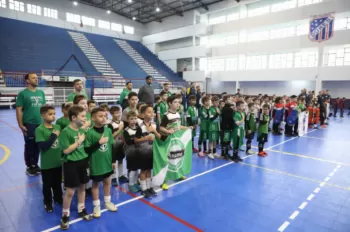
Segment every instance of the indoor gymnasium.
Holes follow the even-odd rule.
[[[347,152],[350,140],[350,0],[20,0],[0,0],[0,232],[98,231],[141,232],[183,232],[187,231],[242,232],[327,232],[350,232],[350,156]]]

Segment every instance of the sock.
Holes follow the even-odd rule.
[[[238,148],[234,148],[233,151],[233,157],[238,157]]]
[[[121,162],[122,163],[118,163],[118,177],[121,177],[123,174],[123,163]]]
[[[141,190],[143,191],[147,190],[146,181],[147,180],[140,180]]]
[[[63,209],[62,212],[62,216],[66,215],[68,218],[70,215],[70,209]]]
[[[115,169],[113,170],[112,179],[116,179],[117,177],[117,172],[116,174],[117,169]]]
[[[205,140],[203,143],[203,151],[207,151],[207,142]]]
[[[251,148],[251,141],[249,138],[246,143],[246,151],[250,150]]]
[[[136,172],[134,173],[135,177],[134,177],[135,179],[135,183],[136,185],[139,179],[139,175],[138,171],[134,171]]]
[[[262,152],[263,150],[263,143],[259,142],[258,145],[259,152]]]
[[[135,184],[136,184],[135,173],[137,171],[130,171],[129,174],[129,185],[131,185],[131,186]]]
[[[106,203],[111,202],[111,196],[110,195],[108,196],[104,196],[104,202]]]
[[[215,155],[216,151],[216,148],[213,148],[213,152]]]
[[[199,140],[198,143],[198,149],[200,153],[202,150],[202,141]]]
[[[78,203],[78,213],[82,212],[85,208],[85,207],[84,203]]]
[[[192,149],[194,149],[194,140],[193,136],[191,140],[192,142]]]
[[[151,178],[146,178],[146,185],[147,189],[151,189],[152,187],[152,183]]]
[[[96,207],[100,207],[100,200],[93,200],[93,206]]]

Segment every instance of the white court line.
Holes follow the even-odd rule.
[[[293,211],[295,212],[289,217],[290,220],[294,220],[296,216],[297,217],[299,213],[299,211],[295,210],[297,211]]]
[[[307,199],[309,201],[310,201],[316,196],[314,194],[310,194]]]
[[[277,230],[281,232],[283,231],[287,228],[290,223],[287,221],[286,221],[280,226],[281,227]]]
[[[233,162],[229,162],[214,168],[198,174],[181,181],[174,183],[170,184],[169,187],[170,188],[180,184],[182,184],[186,182],[206,174],[222,168],[229,165],[234,164],[236,164]],[[139,199],[143,198],[143,196],[139,196],[139,197],[128,200],[115,205],[118,207],[132,202],[133,202]],[[294,137],[267,148],[264,149],[267,150],[273,148],[273,147],[281,145],[291,141],[299,137]],[[53,227],[42,231],[43,232],[47,232],[54,231],[60,228],[59,224],[58,226]],[[70,226],[71,225],[83,220],[80,217],[69,222]],[[244,159],[254,156],[252,155],[243,157],[241,158]],[[162,189],[157,189],[156,191],[158,192],[163,191]],[[307,133],[310,133],[317,130],[310,130],[312,131],[308,131]],[[102,212],[101,213],[108,211],[105,209],[100,211]]]
[[[301,208],[301,210],[305,208],[307,205],[309,203],[304,201],[299,207],[300,210]]]
[[[314,193],[318,193],[320,190],[320,188],[318,186],[314,191]]]

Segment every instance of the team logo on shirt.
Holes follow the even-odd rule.
[[[40,96],[31,96],[30,99],[33,107],[41,107],[42,105],[42,97]]]
[[[105,152],[109,149],[108,148],[107,144],[102,144],[99,149],[99,151],[104,152]]]
[[[75,142],[79,141],[78,140],[78,136],[74,136]],[[83,147],[83,143],[79,145],[81,146],[78,147],[78,149]]]
[[[168,163],[169,161],[168,171],[173,172],[178,172],[179,169],[183,166],[184,160],[185,150],[185,146],[181,140],[182,139],[176,138],[172,138],[168,146],[167,152],[168,156]]]
[[[51,145],[51,148],[56,149],[54,148],[58,148],[59,142],[58,144],[58,139],[54,140],[56,141]]]
[[[332,38],[334,34],[334,18],[332,14],[332,13],[316,16],[310,21],[309,38],[311,41],[316,42],[322,42],[328,40]]]

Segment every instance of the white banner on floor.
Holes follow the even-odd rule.
[[[308,113],[306,112],[301,112],[299,113],[298,124],[298,135],[301,136],[305,135],[307,133],[308,127]]]

